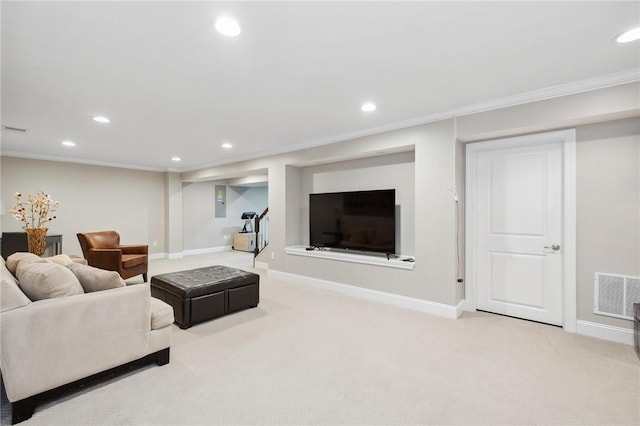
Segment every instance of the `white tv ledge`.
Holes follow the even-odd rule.
[[[374,255],[369,255],[322,249],[306,250],[307,246],[301,245],[285,247],[285,252],[292,255],[318,258],[334,260],[346,262],[366,264],[394,268],[398,269],[413,270],[415,265],[415,261],[406,261],[402,259],[414,259],[413,257],[403,256],[396,258],[387,259],[387,257],[383,255],[378,256]]]

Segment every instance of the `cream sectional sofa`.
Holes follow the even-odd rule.
[[[32,301],[21,288],[27,289],[10,271],[12,256],[1,264],[0,313],[0,368],[8,399],[12,404],[12,422],[16,423],[30,418],[43,393],[51,394],[60,387],[141,358],[153,358],[160,366],[168,363],[172,333],[173,311],[169,305],[151,297],[149,284],[126,286],[123,281],[114,288],[102,289],[91,278],[94,272],[99,275],[107,271],[86,269],[91,267],[82,265],[81,274],[72,273],[84,280],[83,287],[88,285],[86,294],[73,280],[71,295],[56,293],[55,297]],[[27,281],[37,277],[35,282],[39,289],[57,286],[59,281],[67,280],[74,265],[39,265],[29,268],[21,263],[17,266],[17,275]],[[59,272],[65,278],[55,278]]]

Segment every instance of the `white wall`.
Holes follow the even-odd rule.
[[[2,156],[1,161],[1,187],[2,209],[1,213],[2,229],[5,232],[21,231],[21,224],[8,214],[8,210],[14,206],[13,193],[35,194],[41,189],[50,195],[55,200],[60,201],[60,206],[57,212],[58,219],[52,222],[48,234],[63,234],[63,253],[82,255],[76,233],[106,230],[115,230],[120,232],[122,244],[149,244],[149,253],[161,253],[165,251],[164,245],[165,235],[164,173],[132,170],[88,165],[7,157]]]
[[[450,189],[454,186],[454,144],[453,119],[441,122],[388,132],[295,152],[204,169],[183,174],[183,180],[195,181],[226,176],[246,170],[268,168],[269,180],[270,238],[268,248],[257,259],[269,264],[269,269],[295,274],[451,305],[456,304],[455,237],[454,202]],[[285,246],[303,243],[301,221],[303,204],[302,189],[302,170],[318,161],[325,163],[337,163],[350,159],[364,158],[384,153],[409,152],[414,152],[414,240],[415,268],[411,271],[290,255],[285,253]],[[358,179],[379,179],[375,172],[367,171]],[[353,187],[348,181],[344,181],[338,189]]]
[[[182,191],[183,201],[182,223],[183,245],[184,251],[193,250],[224,247],[233,245],[233,235],[242,229],[244,222],[241,218],[242,213],[246,211],[254,211],[259,215],[268,206],[268,187],[251,187],[227,186],[226,193],[226,218],[215,218],[215,185],[222,183],[213,181],[194,183],[183,183]]]
[[[465,274],[465,206],[466,186],[465,188],[466,164],[466,157],[465,144],[456,140],[455,151],[455,166],[456,170],[455,179],[455,193],[458,197],[456,217],[457,225],[456,267],[456,277],[464,280]],[[456,301],[459,302],[465,299],[465,287],[464,282],[457,283],[456,297]]]
[[[180,256],[183,250],[183,246],[182,225],[183,221],[182,214],[183,209],[182,200],[182,184],[180,175],[178,173],[168,172],[165,175],[165,242],[164,246],[169,257]]]
[[[556,129],[569,128],[592,123],[610,121],[625,118],[638,117],[640,113],[640,82],[627,84],[599,89],[551,99],[483,112],[457,118],[457,139],[468,142],[542,132]]]
[[[576,131],[577,184],[577,275],[578,319],[621,327],[632,328],[632,321],[593,314],[594,292],[593,273],[598,272],[640,276],[640,119],[634,118],[578,127]]]

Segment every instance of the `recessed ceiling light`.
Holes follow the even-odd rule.
[[[179,162],[182,160],[180,159],[182,158],[175,156],[170,159],[175,162]]]
[[[617,43],[626,43],[638,40],[640,39],[640,27],[638,27],[627,31],[616,38]]]
[[[234,37],[240,35],[241,29],[237,21],[230,17],[226,16],[222,16],[216,20],[214,25],[216,30],[221,34],[230,37]]]
[[[106,118],[108,117],[100,116],[96,116],[92,118],[94,119],[93,120],[100,123],[110,123],[110,119]]]
[[[230,143],[226,142],[222,144],[222,147],[226,149],[229,149],[233,147],[234,146]]]
[[[364,112],[371,112],[375,110],[376,110],[376,105],[372,103],[368,102],[369,103],[365,103],[361,106],[361,110]]]
[[[68,147],[73,147],[77,145],[73,142],[69,140],[66,140],[62,142],[62,145]]]

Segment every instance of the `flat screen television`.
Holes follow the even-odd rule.
[[[396,254],[395,189],[309,194],[310,246],[327,248],[391,254]]]

